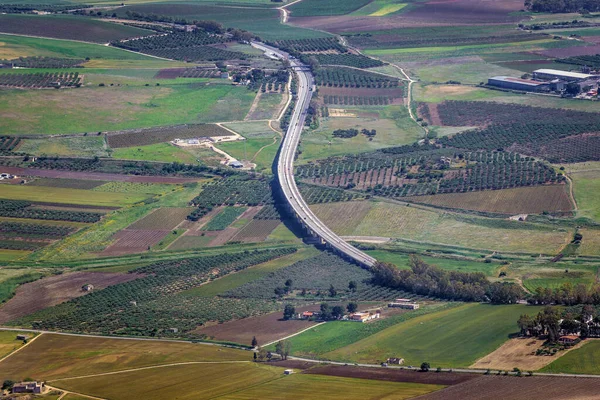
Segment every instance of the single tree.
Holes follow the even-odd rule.
[[[283,315],[283,319],[285,320],[289,320],[293,318],[295,314],[295,309],[293,305],[289,304],[287,304],[284,309]]]
[[[255,363],[257,360],[257,353],[255,352],[253,352],[253,357]]]
[[[420,367],[421,371],[426,372],[428,372],[430,368],[430,364],[427,362],[423,362]]]
[[[358,304],[354,302],[352,302],[348,304],[346,308],[349,313],[355,313],[358,309]]]
[[[251,343],[252,347],[254,347],[258,346],[258,342],[255,336],[254,336]]]
[[[357,283],[354,281],[350,281],[348,285],[348,289],[353,292],[355,292],[357,289]]]
[[[276,344],[275,348],[275,352],[283,357],[284,347],[284,345],[282,341],[278,341]]]
[[[334,286],[331,284],[329,289],[329,293],[330,297],[336,297],[337,293],[337,292]]]
[[[331,310],[328,304],[326,303],[322,303],[320,307],[320,315],[321,319],[325,320],[329,320],[331,317]]]
[[[291,342],[287,340],[284,340],[282,346],[282,352],[281,354],[284,360],[287,360],[288,357],[291,352],[291,347],[292,349]]]
[[[286,288],[290,288],[291,289],[293,283],[292,279],[287,279],[285,282],[285,286]]]
[[[344,309],[343,307],[338,305],[339,306],[335,306],[332,308],[331,315],[332,319],[340,319],[344,314]]]
[[[261,362],[265,360],[267,356],[267,351],[264,349],[259,347],[258,349],[257,356],[258,361]]]
[[[5,390],[11,390],[15,383],[14,381],[10,380],[5,380],[3,383],[2,388],[0,389]]]

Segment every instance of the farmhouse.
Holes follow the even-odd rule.
[[[12,389],[12,393],[31,393],[40,394],[46,392],[46,387],[44,383],[40,382],[33,381],[31,382],[22,382],[14,384]]]
[[[579,337],[575,335],[564,335],[566,336],[562,336],[559,338],[559,342],[563,344],[575,344],[576,341],[579,340]]]
[[[488,79],[488,85],[506,89],[516,90],[523,91],[536,92],[545,90],[549,89],[548,83],[527,79],[518,78],[505,76],[497,76]]]
[[[313,317],[317,317],[319,314],[319,312],[313,311],[305,311],[299,314],[298,313],[298,318],[303,319],[309,319]]]
[[[552,69],[539,69],[532,72],[535,79],[546,80],[550,81],[557,79],[564,80],[570,82],[575,82],[582,81],[595,78],[600,78],[600,75],[595,75],[583,73],[564,71]]]
[[[386,364],[397,365],[401,365],[404,363],[404,359],[402,358],[397,358],[393,357],[395,358],[388,358],[386,362],[388,363]]]
[[[415,310],[419,308],[419,304],[416,303],[409,299],[397,299],[394,301],[389,303],[387,307],[394,308],[399,308]]]
[[[371,320],[380,318],[380,313],[378,312],[373,313],[367,312],[356,312],[358,313],[351,314],[349,318],[349,320],[363,323]]]

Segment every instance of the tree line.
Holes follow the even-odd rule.
[[[515,303],[526,295],[524,291],[517,285],[511,283],[489,282],[484,274],[479,272],[471,273],[452,271],[446,271],[434,266],[429,265],[416,256],[411,254],[409,262],[410,270],[399,270],[395,265],[381,262],[376,263],[372,269],[374,275],[373,283],[414,293],[420,295],[435,297],[442,299],[465,301],[488,301],[494,304],[508,304]]]
[[[537,12],[563,13],[580,12],[587,12],[600,11],[600,2],[597,0],[525,0],[524,5],[527,10]]]
[[[544,305],[553,304],[567,305],[568,306],[578,304],[589,304],[600,305],[600,285],[594,285],[590,287],[585,284],[580,284],[574,285],[570,282],[566,282],[554,289],[541,287],[537,287],[534,292],[528,300],[530,304]]]

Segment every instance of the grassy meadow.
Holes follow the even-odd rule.
[[[600,374],[600,342],[596,339],[588,339],[583,346],[567,353],[555,361],[540,370],[541,372],[558,373],[585,374]]]
[[[393,326],[352,344],[324,354],[323,357],[340,361],[353,362],[377,363],[390,357],[401,357],[405,359],[405,364],[418,366],[423,362],[429,362],[432,367],[466,367],[497,348],[508,339],[509,335],[518,331],[516,323],[520,315],[526,313],[534,315],[542,308],[518,305],[495,306],[484,304],[466,304],[461,306],[421,316]]]

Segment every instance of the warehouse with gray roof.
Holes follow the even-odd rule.
[[[527,79],[505,76],[497,76],[488,79],[488,85],[506,89],[524,91],[528,91],[533,92],[546,90],[550,89],[548,83]]]

